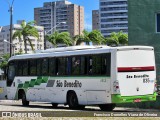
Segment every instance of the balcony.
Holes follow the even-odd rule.
[[[128,12],[128,10],[115,10],[111,11],[100,11],[100,13],[121,13]]]

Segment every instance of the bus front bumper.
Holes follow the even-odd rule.
[[[154,94],[150,95],[135,96],[122,96],[119,94],[112,94],[112,103],[126,103],[133,102],[131,103],[135,102],[139,102],[152,101],[156,101],[156,99],[157,93],[155,92]]]

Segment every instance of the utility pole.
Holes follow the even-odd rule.
[[[6,2],[7,2],[9,6],[10,18],[10,44],[11,42],[10,47],[10,58],[12,55],[12,38],[13,34],[12,36],[13,32],[13,6],[14,0],[12,2],[12,4],[10,4],[9,0],[6,0]]]

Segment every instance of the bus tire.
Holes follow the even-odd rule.
[[[52,103],[52,107],[55,108],[59,107],[58,106],[58,104],[56,103]]]
[[[116,104],[102,104],[100,105],[99,106],[102,111],[112,111],[116,106]]]
[[[22,95],[22,105],[25,106],[29,106],[29,101],[27,101],[25,92],[23,92]]]
[[[78,103],[78,99],[76,93],[72,91],[68,93],[67,100],[69,107],[69,108],[74,109],[78,109],[79,105]]]
[[[85,105],[79,105],[78,108],[80,110],[84,110],[85,109]]]

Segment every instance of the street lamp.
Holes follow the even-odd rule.
[[[15,51],[14,53],[15,48],[15,44],[8,42],[10,41],[5,40],[3,41],[9,44],[10,44],[11,47],[10,47],[11,51],[12,50],[11,48],[12,46],[13,48],[13,54],[15,57]],[[10,58],[12,56],[11,54]]]
[[[10,58],[12,55],[12,46],[11,48],[12,42],[12,31],[13,17],[13,6],[14,0],[12,2],[12,4],[10,4],[9,0],[6,0],[9,6],[10,18],[10,44],[11,42],[10,47]]]
[[[49,30],[48,31],[44,31],[44,49],[46,49],[46,38],[45,40],[46,35],[59,25],[62,24],[66,24],[66,22],[59,22],[58,24],[53,27]]]

